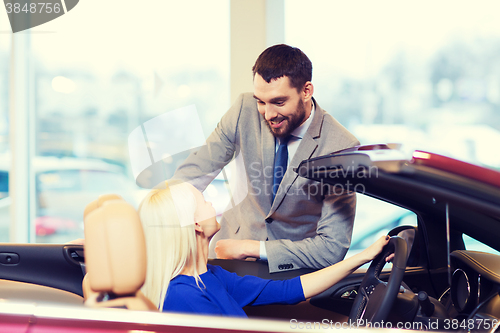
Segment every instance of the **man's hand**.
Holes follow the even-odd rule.
[[[260,258],[260,242],[253,240],[242,240],[228,239],[219,240],[216,244],[215,251],[217,258],[222,259],[236,259],[243,260],[249,258]]]

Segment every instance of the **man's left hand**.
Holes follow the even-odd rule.
[[[228,239],[219,240],[216,244],[215,251],[217,258],[222,259],[236,259],[243,260],[249,258],[260,258],[260,242],[253,240],[242,240]]]

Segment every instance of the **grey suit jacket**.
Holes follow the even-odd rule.
[[[231,181],[238,183],[232,193],[234,206],[224,212],[221,221],[221,229],[214,237],[210,246],[211,257],[215,256],[214,250],[216,240],[229,238],[265,241],[270,272],[303,268],[322,268],[342,260],[350,245],[354,219],[356,198],[354,194],[347,194],[347,189],[339,186],[334,187],[300,177],[292,170],[303,160],[323,155],[359,144],[358,140],[315,102],[316,110],[312,121],[288,167],[273,203],[271,203],[271,194],[275,148],[275,139],[267,126],[263,117],[258,113],[256,101],[250,92],[241,95],[224,116],[206,142],[197,152],[191,154],[177,170],[174,177],[188,181],[203,191],[224,166],[234,159],[237,172],[231,174]]]

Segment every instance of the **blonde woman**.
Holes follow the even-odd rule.
[[[220,227],[215,217],[215,210],[210,203],[205,201],[203,195],[189,183],[176,183],[161,189],[154,189],[145,198],[138,209],[146,237],[148,261],[146,281],[142,289],[143,293],[162,311],[235,316],[247,316],[242,308],[247,305],[282,304],[294,304],[321,293],[351,273],[360,266],[372,260],[388,242],[389,237],[382,237],[362,252],[327,268],[289,280],[279,281],[266,280],[251,276],[240,277],[217,266],[207,265],[209,241]]]

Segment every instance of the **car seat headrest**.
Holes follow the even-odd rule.
[[[83,216],[84,221],[86,217],[89,213],[102,206],[104,202],[112,200],[125,200],[120,195],[116,194],[104,194],[97,197],[99,198],[91,202],[85,207],[83,215]]]
[[[106,200],[101,206],[89,212],[85,219],[85,261],[91,289],[97,292],[106,292],[118,295],[125,295],[134,293],[141,288],[145,280],[146,272],[146,248],[144,235],[138,214],[134,207],[122,200]]]

